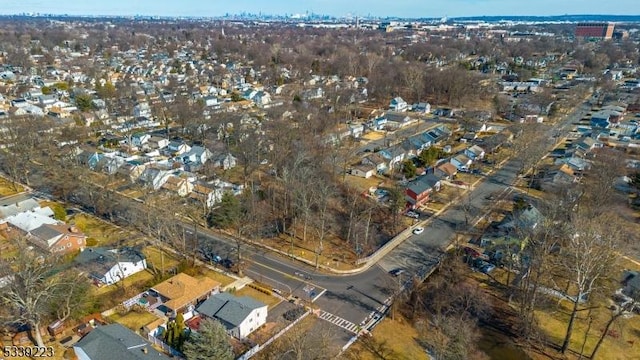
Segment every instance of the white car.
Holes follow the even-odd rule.
[[[416,227],[412,232],[414,233],[412,234],[418,235],[424,232],[424,228],[422,227]]]

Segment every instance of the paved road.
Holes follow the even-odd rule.
[[[260,249],[245,249],[243,255],[248,261],[246,273],[256,279],[282,291],[289,291],[305,301],[312,301],[329,315],[324,316],[333,324],[343,324],[342,328],[353,328],[349,323],[359,325],[372,316],[399,287],[401,282],[407,280],[401,277],[395,278],[387,274],[392,268],[406,268],[409,274],[435,265],[444,248],[450,243],[455,232],[465,228],[465,208],[468,208],[467,219],[476,219],[485,214],[493,200],[486,199],[490,195],[501,194],[508,195],[511,184],[515,181],[520,165],[518,159],[512,159],[490,175],[470,192],[464,206],[460,204],[454,205],[429,222],[421,235],[414,235],[385,256],[377,265],[359,274],[346,276],[330,275],[317,273],[314,268]],[[572,123],[577,121],[591,109],[587,104],[579,108],[561,123],[549,129],[547,136],[550,146],[554,143],[556,138],[566,135]],[[227,240],[222,240],[215,236],[201,233],[199,237],[200,244],[206,244],[223,257],[233,258],[234,248]],[[304,290],[314,287],[313,294]]]

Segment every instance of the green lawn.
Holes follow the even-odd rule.
[[[159,318],[152,313],[145,311],[140,313],[133,311],[129,311],[126,315],[122,316],[116,313],[110,316],[109,315],[109,319],[122,325],[134,331],[136,331]]]
[[[69,222],[79,228],[88,238],[94,238],[97,242],[97,246],[104,246],[118,242],[122,240],[131,238],[131,234],[126,231],[92,216],[85,214],[76,214]]]
[[[174,255],[167,252],[157,247],[153,246],[147,246],[141,251],[146,256],[148,265],[153,266],[153,268],[161,271],[164,265],[164,269],[170,269],[175,267],[179,264],[179,260],[176,259]]]

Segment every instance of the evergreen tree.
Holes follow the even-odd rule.
[[[212,359],[221,360],[231,360],[235,358],[225,328],[217,321],[210,320],[206,319],[201,322],[199,331],[193,333],[184,344],[183,349],[183,353],[187,360],[208,360]]]

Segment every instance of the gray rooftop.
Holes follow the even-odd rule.
[[[115,323],[110,325],[102,326],[96,328],[80,340],[74,347],[75,350],[80,349],[92,360],[115,360],[168,359],[168,357],[154,349],[149,342],[132,331],[119,324]]]
[[[237,297],[228,293],[220,293],[212,296],[200,305],[197,310],[200,314],[220,320],[224,326],[233,328],[239,326],[253,310],[266,306],[266,304],[249,297]]]
[[[30,195],[26,194],[18,194],[18,195],[3,197],[5,198],[0,198],[0,218],[5,218],[16,214],[34,209],[40,207],[37,201],[33,199]]]
[[[78,266],[91,273],[91,275],[99,278],[103,276],[107,271],[116,266],[118,262],[127,262],[136,263],[145,259],[145,255],[133,248],[127,247],[119,249],[110,249],[102,247],[95,247],[91,248],[88,248],[80,253],[74,260],[74,261]]]

